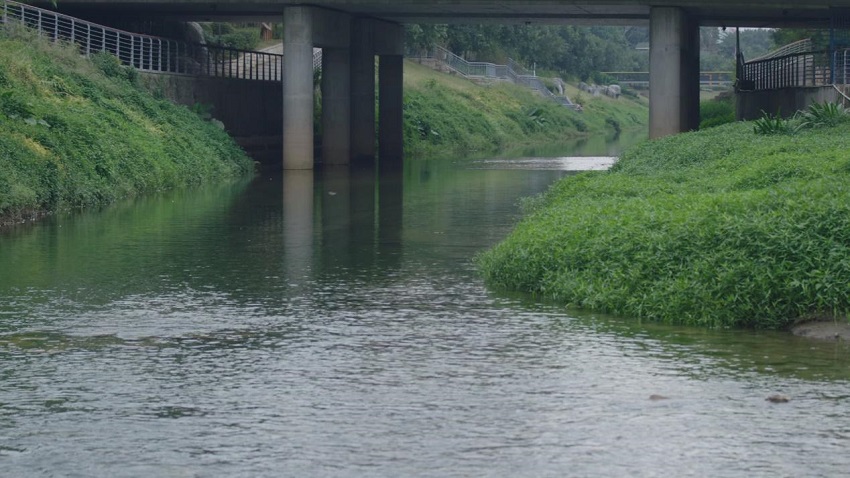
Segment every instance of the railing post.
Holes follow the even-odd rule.
[[[777,68],[775,62],[772,62],[771,69],[770,80],[771,78],[771,83],[770,85],[771,89],[776,89],[776,80]]]
[[[808,80],[809,67],[809,63],[808,59],[805,55],[803,58],[803,68],[802,81],[805,85]]]
[[[37,26],[37,30],[39,34],[42,34],[42,13],[39,9],[37,19],[38,17]]]

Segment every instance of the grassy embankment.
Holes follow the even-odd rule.
[[[756,135],[753,124],[740,122],[644,143],[628,151],[610,172],[585,174],[565,179],[540,198],[529,202],[527,217],[506,240],[478,258],[488,284],[495,287],[526,291],[578,307],[640,319],[713,327],[785,328],[798,320],[832,318],[845,320],[850,306],[850,162],[850,128],[849,124],[799,131],[794,134]]]
[[[153,97],[136,85],[134,72],[119,65],[113,56],[96,54],[91,61],[81,57],[73,47],[52,44],[24,30],[0,31],[0,224],[10,223],[56,210],[103,205],[120,198],[252,172],[253,163],[221,129],[187,109]]]
[[[579,113],[537,95],[529,89],[511,84],[478,85],[459,77],[439,73],[424,66],[408,61],[405,65],[404,137],[406,154],[413,156],[449,156],[461,154],[483,155],[540,143],[558,143],[593,134],[613,134],[618,131],[645,127],[648,121],[648,104],[645,98],[633,98],[622,96],[618,99],[603,96],[592,98],[584,93],[584,111]],[[576,98],[578,89],[567,91],[571,98]]]

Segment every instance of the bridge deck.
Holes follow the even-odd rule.
[[[611,23],[636,24],[648,20],[651,6],[672,6],[684,8],[703,25],[713,25],[770,27],[800,25],[828,25],[830,8],[850,8],[850,0],[809,0],[805,2],[768,2],[757,0],[541,0],[532,1],[512,0],[457,0],[453,1],[397,0],[313,0],[310,5],[402,23],[475,23],[490,22],[513,23],[587,23],[592,24]],[[279,17],[284,7],[305,4],[300,0],[271,0],[247,2],[240,0],[63,0],[57,4],[64,13],[83,15],[102,14],[156,16],[171,15],[176,17],[196,19],[245,18],[267,19]],[[50,0],[37,0],[29,3],[48,8],[54,3]]]

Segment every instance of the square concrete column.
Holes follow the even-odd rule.
[[[322,147],[322,159],[324,164],[335,165],[349,164],[351,155],[350,145],[351,129],[351,95],[350,86],[351,74],[349,50],[340,48],[324,48],[322,59],[322,122],[323,126]]]
[[[379,62],[379,162],[381,169],[393,169],[401,167],[403,158],[403,55],[381,55]]]
[[[370,162],[374,160],[376,154],[375,79],[375,57],[373,45],[373,31],[370,20],[358,19],[353,22],[350,48],[351,58],[351,154],[354,162]]]
[[[697,129],[699,122],[699,33],[698,24],[689,18],[682,8],[672,7],[652,7],[650,14],[650,116],[649,135],[651,139],[677,133]]]
[[[311,7],[285,7],[283,18],[284,26],[283,96],[283,169],[312,169],[314,161],[313,134],[313,23]]]

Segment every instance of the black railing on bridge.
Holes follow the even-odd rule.
[[[132,33],[96,24],[46,10],[11,1],[2,1],[2,22],[3,26],[15,24],[23,25],[52,40],[76,44],[85,56],[103,51],[115,55],[124,64],[142,71],[177,74],[182,74],[270,81],[281,81],[283,55],[178,41],[154,36]]]
[[[742,65],[741,77],[738,83],[739,90],[766,90],[793,87],[827,86],[833,83],[831,63],[831,55],[826,51],[812,51],[787,54],[776,57],[749,61]]]

